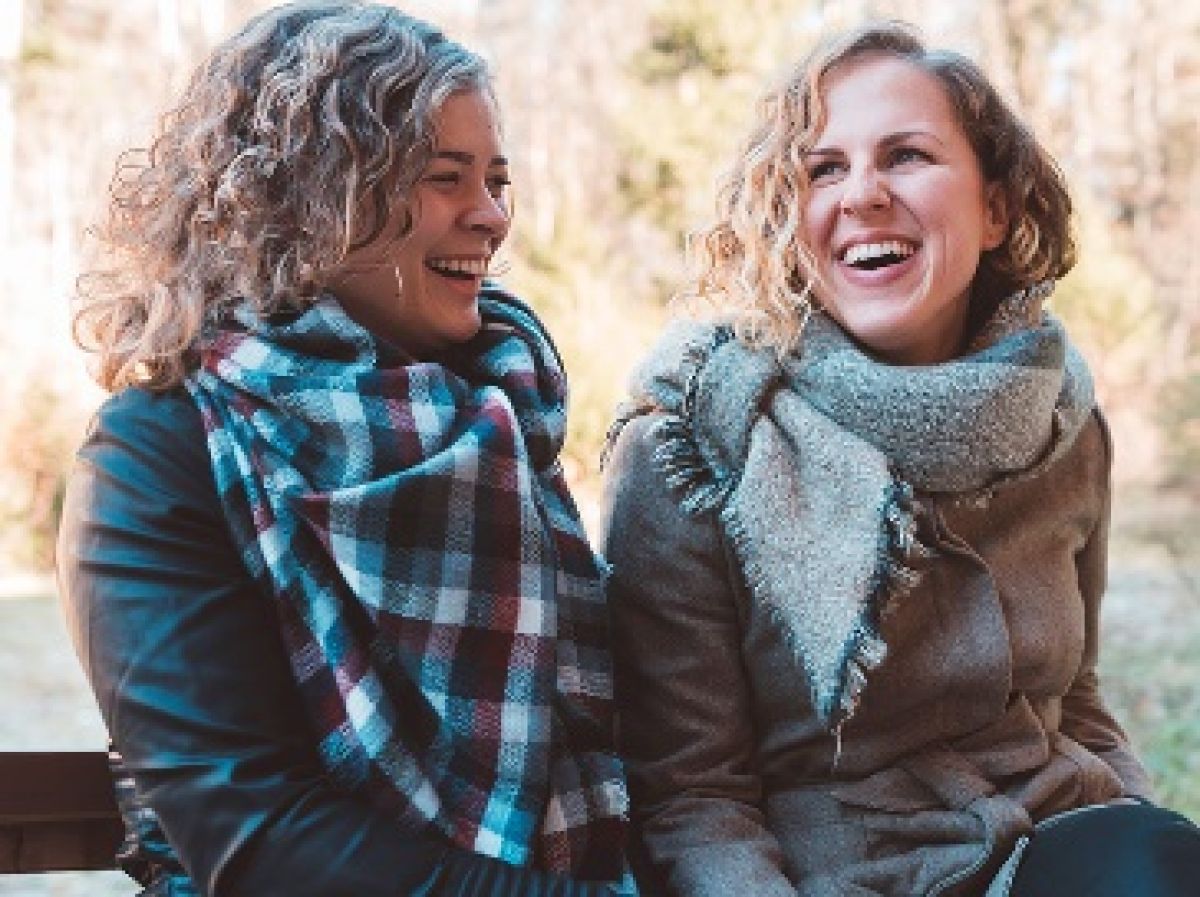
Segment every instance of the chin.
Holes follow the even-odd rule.
[[[476,313],[467,319],[446,330],[444,336],[448,344],[462,344],[474,338],[482,330],[483,323],[480,315]]]

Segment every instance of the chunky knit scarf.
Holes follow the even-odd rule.
[[[753,597],[776,618],[806,676],[816,714],[835,733],[855,709],[869,673],[888,653],[879,625],[884,612],[918,582],[914,560],[927,553],[915,537],[914,490],[951,494],[962,500],[986,500],[990,492],[1051,463],[1070,447],[1094,406],[1089,372],[1057,321],[1040,310],[1050,285],[1041,285],[1007,299],[964,356],[935,366],[894,367],[870,358],[825,314],[812,317],[796,352],[781,362],[772,352],[748,349],[724,326],[694,322],[676,323],[634,378],[630,415],[652,406],[667,412],[657,429],[656,460],[690,512],[717,510]]]
[[[557,463],[565,426],[565,380],[557,355],[530,310],[490,286],[479,300],[485,323],[479,335],[437,363],[416,363],[373,338],[327,296],[291,319],[264,321],[242,311],[212,334],[189,388],[203,415],[218,491],[245,564],[275,601],[298,685],[320,736],[319,752],[336,782],[382,806],[416,829],[432,823],[458,845],[501,860],[598,879],[618,878],[626,798],[612,743],[611,683],[602,577]]]

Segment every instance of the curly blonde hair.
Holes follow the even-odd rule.
[[[404,199],[431,157],[434,115],[447,96],[467,90],[493,91],[485,62],[428,24],[383,5],[353,2],[297,2],[284,4],[253,19],[214,50],[193,75],[177,105],[163,117],[149,149],[125,152],[116,166],[105,223],[93,231],[104,263],[80,277],[74,324],[76,342],[98,357],[94,377],[108,391],[134,384],[160,390],[178,384],[195,365],[203,327],[230,304],[253,303],[262,314],[294,308],[319,292],[318,274],[377,236],[395,213],[411,216]]]
[[[811,308],[819,269],[803,240],[803,199],[809,187],[804,157],[824,127],[823,78],[836,67],[867,53],[891,54],[916,65],[940,81],[978,160],[985,180],[999,185],[1010,223],[1000,246],[983,254],[972,285],[969,327],[988,317],[1002,297],[1041,281],[1065,275],[1075,263],[1075,248],[1071,230],[1071,203],[1064,179],[1053,159],[1004,101],[977,65],[957,52],[929,49],[911,26],[898,22],[872,23],[822,42],[759,101],[753,127],[720,185],[715,223],[694,235],[691,246],[698,271],[683,298],[715,310],[729,319],[740,339],[784,354],[796,346]]]

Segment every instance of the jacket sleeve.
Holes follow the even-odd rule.
[[[613,567],[610,583],[621,748],[629,773],[634,827],[654,886],[691,897],[727,897],[731,894],[794,895],[796,890],[782,871],[782,853],[761,812],[762,788],[756,768],[752,696],[742,662],[740,614],[723,541],[711,516],[691,517],[683,513],[652,458],[654,414],[629,421],[617,440],[609,462],[601,531],[602,552]]]
[[[1098,474],[1104,478],[1102,506],[1096,524],[1085,545],[1076,558],[1080,590],[1084,600],[1085,626],[1084,654],[1080,670],[1063,701],[1062,732],[1090,750],[1107,763],[1120,778],[1127,796],[1150,799],[1153,791],[1148,775],[1133,751],[1126,735],[1108,709],[1101,695],[1097,667],[1100,644],[1100,614],[1101,600],[1107,584],[1107,553],[1109,534],[1111,487],[1109,480],[1111,463],[1111,441],[1102,417],[1097,411],[1096,418],[1103,443],[1105,464]]]
[[[257,590],[237,555],[219,507],[198,411],[185,394],[128,390],[108,402],[93,423],[70,480],[59,541],[59,576],[67,622],[111,737],[133,779],[138,798],[153,810],[191,877],[204,894],[303,897],[435,895],[539,895],[586,897],[611,893],[607,887],[518,868],[454,848],[438,836],[408,832],[363,800],[334,788],[324,773],[269,598]]]

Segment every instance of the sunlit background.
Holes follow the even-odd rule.
[[[485,54],[495,64],[516,191],[517,218],[504,280],[545,314],[567,361],[573,384],[568,466],[585,511],[596,504],[598,448],[630,367],[650,342],[683,275],[684,235],[704,221],[712,206],[713,185],[765,80],[804,52],[820,32],[875,16],[900,17],[979,60],[1061,161],[1077,196],[1081,261],[1053,300],[1091,363],[1117,442],[1115,521],[1102,671],[1106,689],[1151,768],[1164,802],[1200,819],[1200,353],[1196,340],[1200,322],[1200,1],[1188,0],[903,0],[894,3],[757,0],[447,0],[402,4]],[[117,152],[144,143],[161,108],[208,46],[269,4],[255,0],[0,0],[0,360],[0,750],[99,748],[104,737],[61,629],[49,571],[64,474],[90,412],[101,399],[69,337],[69,296],[88,249],[84,231],[100,210]],[[134,893],[120,878],[49,876],[0,880],[0,894],[33,894]]]

